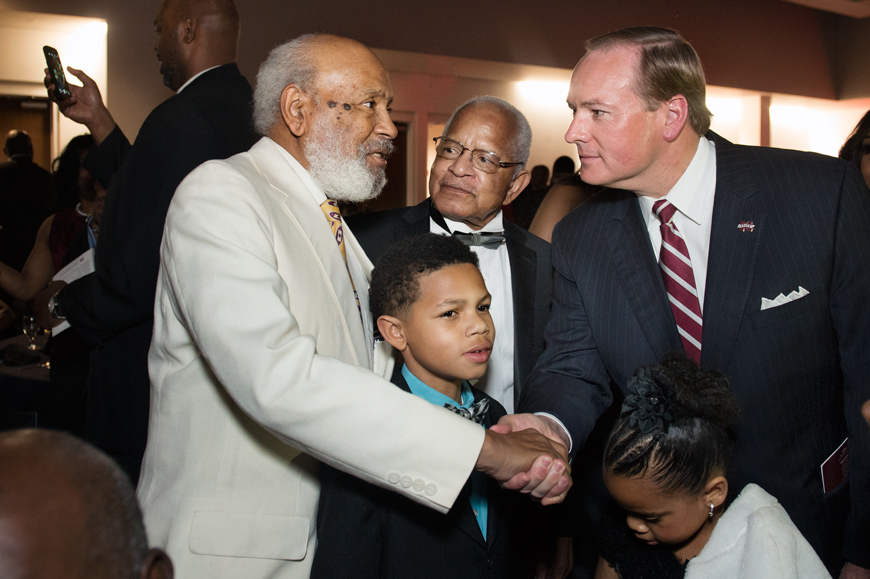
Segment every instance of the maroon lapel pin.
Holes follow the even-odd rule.
[[[737,227],[739,231],[744,232],[749,232],[749,233],[753,232],[755,228],[755,224],[751,221],[741,221]]]

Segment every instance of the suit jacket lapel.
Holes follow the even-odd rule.
[[[485,541],[487,550],[491,550],[495,542],[498,538],[498,531],[500,522],[499,517],[499,509],[493,506],[497,498],[495,494],[501,491],[498,485],[493,479],[486,478],[487,490],[487,500],[489,505],[487,519],[487,535]],[[498,421],[493,419],[493,413],[490,411],[485,415],[483,424],[487,429],[494,425]],[[476,519],[474,519],[475,527],[477,527],[478,533],[476,540],[481,543],[483,537],[479,530]]]
[[[486,549],[486,545],[488,541],[485,540],[471,506],[470,499],[472,486],[471,475],[469,478],[454,505],[454,508],[461,508],[457,522],[458,528],[471,538],[482,548]],[[487,523],[487,528],[488,534],[492,523],[492,510],[488,508]],[[487,428],[491,425],[486,416],[483,423]],[[475,395],[475,401],[480,399]],[[487,483],[489,479],[483,479]],[[475,471],[471,473],[474,475]]]
[[[628,192],[613,193],[625,195],[619,202],[607,240],[611,257],[629,304],[640,327],[656,358],[660,360],[670,351],[682,351],[682,346],[655,256],[638,201],[634,195]]]
[[[511,289],[512,293],[515,337],[514,344],[514,404],[518,404],[522,387],[520,366],[531,368],[531,359],[535,354],[534,341],[539,334],[534,324],[536,320],[535,313],[547,311],[546,299],[550,296],[540,296],[537,292],[537,254],[525,245],[523,236],[518,227],[505,221],[505,237],[511,271]]]
[[[326,218],[309,191],[277,149],[278,145],[270,140],[263,139],[252,148],[251,152],[262,175],[278,193],[284,197],[284,207],[289,217],[303,232],[310,244],[310,249],[320,263],[323,275],[333,290],[333,303],[342,312],[345,322],[345,332],[354,349],[358,365],[371,365],[372,349],[371,340],[366,338],[347,268]],[[354,240],[346,249],[362,254]],[[366,258],[363,268],[369,263]],[[363,292],[368,288],[360,288]]]
[[[402,239],[411,236],[429,232],[430,230],[429,215],[431,200],[428,198],[415,206],[410,207],[402,214],[402,222],[394,229],[394,240]]]
[[[370,332],[373,336],[369,337],[369,332],[365,332],[365,340],[368,345],[373,346],[374,325],[375,321],[372,319],[370,311],[371,307],[368,298],[368,288],[371,282],[371,276],[373,269],[373,265],[363,249],[351,231],[349,227],[344,226],[343,229],[345,237],[346,251],[348,255],[354,254],[360,266],[364,280],[364,284],[356,283],[364,287],[356,288],[359,297],[361,308],[357,310],[357,317],[363,316],[367,316],[367,323],[371,324]],[[367,367],[371,369],[374,367],[374,348],[370,347],[365,350],[368,357],[368,363]],[[351,286],[351,292],[355,289]]]
[[[716,138],[717,176],[703,315],[704,319],[701,362],[703,367],[724,371],[727,367],[734,349],[740,324],[744,318],[749,292],[755,271],[755,265],[766,218],[766,212],[756,194],[759,190],[746,159],[740,149],[720,138]],[[738,227],[742,223],[746,227]]]

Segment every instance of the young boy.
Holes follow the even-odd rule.
[[[533,577],[534,567],[529,554],[533,550],[526,537],[517,536],[522,526],[513,522],[536,507],[525,497],[505,491],[481,473],[473,472],[448,515],[440,514],[401,496],[325,466],[321,470],[322,489],[318,517],[318,545],[313,564],[311,579],[378,578],[382,579],[435,578]],[[479,270],[476,255],[461,242],[449,236],[426,234],[399,241],[382,254],[373,272],[370,293],[371,308],[382,337],[401,353],[405,363],[392,379],[402,389],[489,427],[505,414],[504,407],[467,383],[484,375],[496,332],[489,312],[490,296]]]

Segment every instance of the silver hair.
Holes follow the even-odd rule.
[[[253,121],[255,130],[261,135],[267,135],[280,118],[280,102],[282,91],[292,83],[310,94],[314,89],[314,83],[317,73],[316,61],[310,49],[318,34],[305,34],[282,44],[273,49],[259,68],[254,94]]]
[[[532,138],[532,130],[525,116],[515,106],[500,98],[492,96],[476,96],[459,106],[453,113],[446,123],[442,136],[447,135],[454,120],[458,114],[467,108],[481,105],[492,106],[500,110],[513,121],[513,139],[505,145],[510,150],[512,158],[503,160],[510,162],[522,162],[523,166],[527,163],[530,153]],[[516,170],[522,170],[521,166]]]

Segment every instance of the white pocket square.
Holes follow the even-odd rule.
[[[761,298],[761,310],[772,308],[794,301],[804,297],[810,293],[803,287],[799,286],[797,290],[793,291],[787,296],[780,293],[775,299]]]

